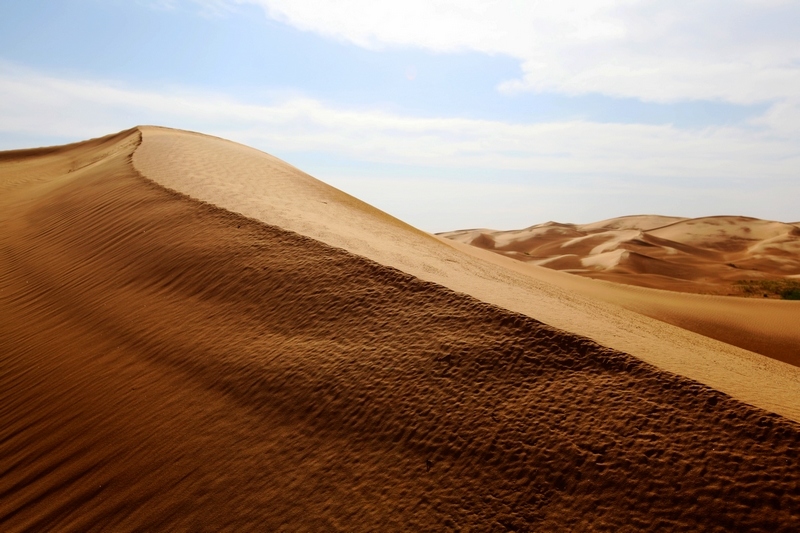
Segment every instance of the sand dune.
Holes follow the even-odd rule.
[[[589,338],[601,344],[631,354],[658,367],[693,379],[756,405],[800,421],[800,371],[754,355],[751,351],[793,364],[800,362],[800,332],[794,326],[800,319],[800,308],[780,302],[752,302],[748,310],[732,309],[727,299],[695,307],[665,292],[640,295],[626,293],[617,286],[599,286],[595,283],[577,284],[573,276],[553,276],[554,272],[480,251],[474,247],[453,249],[454,241],[428,235],[260,151],[210,136],[153,127],[141,128],[144,141],[132,159],[137,169],[159,184],[205,202],[301,234],[465,294]],[[614,223],[622,229],[646,228],[677,220],[660,217],[625,217]],[[666,338],[671,350],[662,350]]]
[[[528,274],[564,288],[709,337],[795,365],[800,364],[800,306],[794,302],[774,301],[781,296],[761,287],[761,280],[800,279],[800,233],[794,225],[742,217],[709,217],[701,219],[681,219],[648,215],[624,217],[583,225],[547,223],[516,231],[464,230],[440,234],[445,238],[520,261]],[[587,282],[546,272],[542,268],[567,272],[596,281]],[[704,377],[671,366],[669,369],[708,383]],[[749,295],[759,296],[745,300],[721,297],[715,294]],[[751,284],[735,285],[740,280],[754,280]],[[615,346],[630,353],[630,347]],[[707,293],[690,295],[684,291]]]
[[[706,294],[742,294],[734,282],[744,280],[759,280],[800,276],[800,232],[797,225],[744,217],[719,216],[691,219],[646,215],[622,217],[585,225],[549,223],[537,225],[521,230],[504,231],[484,230],[463,230],[444,233],[441,236],[493,251],[522,261],[587,277],[646,287]]]
[[[557,281],[572,277],[429,236],[263,153],[218,139],[157,128],[141,128],[67,147],[0,153],[0,527],[3,531],[172,530],[394,531],[403,530],[553,531],[646,529],[791,531],[800,519],[800,429],[797,396],[800,385],[796,368],[644,316]]]

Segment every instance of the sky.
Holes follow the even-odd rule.
[[[241,142],[277,156],[312,175],[428,232],[481,227],[512,230],[547,221],[583,223],[636,213],[681,216],[742,215],[794,223],[800,218],[800,0],[384,0],[30,0],[0,2],[0,150],[68,143],[109,134],[145,123],[203,132]]]

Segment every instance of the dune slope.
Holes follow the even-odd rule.
[[[0,474],[0,528],[4,531],[278,530],[339,531],[456,529],[538,531],[652,529],[790,531],[800,518],[800,429],[796,423],[753,407],[690,380],[658,370],[634,357],[277,226],[265,224],[168,190],[141,176],[131,162],[142,132],[135,131],[55,150],[11,152],[0,155]]]
[[[484,301],[592,339],[602,345],[629,353],[662,369],[694,379],[744,401],[800,421],[800,369],[782,363],[800,362],[800,329],[792,326],[800,321],[800,306],[781,306],[787,302],[749,300],[747,309],[729,309],[727,298],[707,302],[701,309],[676,300],[663,291],[620,294],[619,286],[592,281],[542,268],[421,232],[263,152],[225,140],[195,133],[155,127],[142,127],[143,140],[131,159],[136,169],[154,182],[189,196],[281,228],[287,229]],[[676,220],[660,217],[625,217],[614,226],[621,230],[656,227]]]
[[[729,344],[798,366],[800,359],[800,307],[797,303],[761,297],[758,280],[800,278],[800,233],[794,225],[742,217],[710,217],[692,220],[657,216],[629,216],[583,225],[547,223],[516,231],[464,230],[441,234],[447,239],[519,261],[530,275],[582,294]],[[576,274],[575,278],[590,278],[601,283],[586,283],[545,272],[543,268]],[[732,298],[718,294],[745,295],[745,289],[759,298]],[[735,283],[752,279],[752,286]],[[681,368],[669,368],[681,373]]]

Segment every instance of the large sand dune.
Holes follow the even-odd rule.
[[[571,277],[427,235],[265,154],[220,139],[156,128],[139,128],[69,147],[0,153],[0,527],[3,531],[178,530],[392,531],[397,530],[557,531],[646,529],[792,531],[800,519],[798,369],[655,319],[562,282]]]

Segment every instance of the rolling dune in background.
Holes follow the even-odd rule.
[[[399,530],[557,531],[638,529],[792,531],[800,519],[798,368],[683,330],[573,288],[515,261],[449,244],[417,230],[260,152],[218,139],[157,128],[136,128],[113,136],[63,147],[0,153],[0,527],[3,531],[182,530],[392,531]]]
[[[463,230],[439,234],[445,238],[520,261],[531,275],[576,292],[715,339],[795,365],[800,364],[800,306],[796,303],[761,297],[758,280],[800,280],[800,229],[796,225],[744,217],[711,217],[692,219],[648,215],[622,217],[585,225],[547,223],[513,231]],[[760,298],[739,299],[718,296],[722,294],[744,295],[745,288]],[[586,279],[556,275],[543,269],[567,272]],[[753,280],[752,288],[734,282]]]
[[[652,288],[707,294],[737,294],[734,282],[744,280],[782,278],[800,278],[800,229],[797,225],[738,216],[719,216],[691,219],[646,215],[621,217],[584,225],[549,222],[520,230],[503,231],[487,230],[461,230],[439,234],[445,237],[493,251],[525,262],[587,277]]]

